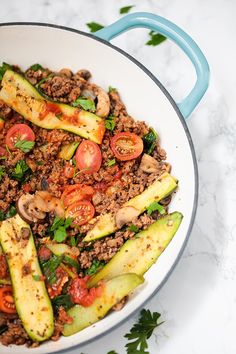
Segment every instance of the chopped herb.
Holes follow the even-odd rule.
[[[60,120],[62,117],[62,113],[59,113],[55,114],[58,119]]]
[[[62,242],[67,238],[67,234],[66,229],[70,226],[72,222],[72,218],[63,219],[56,216],[53,223],[50,228],[49,231],[54,233],[54,235],[53,239],[58,242]]]
[[[110,93],[113,92],[117,92],[117,89],[112,87],[113,86],[109,86],[108,92]]]
[[[74,305],[69,294],[64,294],[66,295],[60,295],[53,298],[52,301],[53,306],[58,310],[61,307],[59,306],[63,306],[66,311]]]
[[[16,165],[14,169],[11,174],[12,178],[20,182],[23,182],[25,178],[25,174],[31,170],[24,160],[19,160]]]
[[[12,66],[4,62],[3,62],[1,67],[0,65],[0,79],[1,81],[5,73],[8,69],[12,69]]]
[[[155,312],[151,313],[150,310],[147,310],[143,309],[140,313],[140,317],[138,323],[134,324],[129,333],[125,335],[125,338],[128,338],[128,340],[134,340],[131,342],[126,344],[127,354],[149,354],[149,352],[145,350],[148,348],[147,338],[148,340],[151,336],[155,328],[161,325],[164,322],[158,323],[157,322],[161,316],[159,313]]]
[[[13,205],[11,205],[7,213],[6,214],[6,219],[9,218],[10,218],[16,215],[17,211],[16,207]]]
[[[115,127],[115,117],[111,116],[109,116],[105,121],[105,128],[109,130],[113,131]]]
[[[143,136],[144,150],[145,153],[150,154],[152,153],[155,147],[157,142],[158,136],[154,129],[152,128],[150,128],[148,133],[147,134]]]
[[[77,272],[79,269],[79,263],[75,260],[70,257],[65,255],[63,260],[63,264],[64,263],[75,268],[76,268]]]
[[[63,259],[64,256],[63,255],[59,256],[53,255],[49,260],[45,262],[41,262],[43,272],[48,282],[48,283],[52,285],[56,280],[56,270],[61,263]]]
[[[14,146],[19,149],[25,153],[29,152],[33,147],[34,147],[35,143],[34,141],[20,140],[18,140],[15,144]]]
[[[115,159],[108,160],[106,164],[106,166],[110,167],[116,164],[116,159],[114,158]]]
[[[129,6],[127,6],[120,8],[120,14],[126,14],[135,6],[133,5]]]
[[[154,201],[155,202],[151,203],[147,209],[147,214],[150,215],[155,211],[157,211],[162,215],[166,213],[166,211],[164,207],[160,204],[158,202]]]
[[[87,26],[90,30],[90,32],[94,33],[95,32],[96,32],[101,29],[105,27],[104,26],[98,23],[95,22],[91,22],[86,24]]]
[[[139,230],[139,228],[133,224],[132,223],[129,227],[129,230],[132,232],[137,233]]]
[[[32,276],[35,281],[39,281],[42,280],[42,276],[40,275],[32,275]]]
[[[93,100],[81,97],[78,97],[72,104],[73,107],[81,106],[84,110],[88,111],[95,112],[96,108]]]
[[[40,161],[36,161],[36,164],[39,166],[44,165],[44,162],[39,160]]]
[[[77,235],[77,238],[74,236],[73,235],[70,239],[70,242],[72,247],[76,247],[78,243],[79,240]]]
[[[6,172],[5,171],[5,167],[1,166],[0,167],[0,180],[1,182],[2,178]]]
[[[44,69],[40,64],[36,63],[37,64],[33,64],[32,67],[31,65],[29,69],[34,70],[32,71],[44,70]]]
[[[0,221],[6,220],[5,219],[5,214],[1,209],[0,211]]]
[[[94,259],[90,268],[86,269],[85,274],[87,275],[91,275],[95,274],[98,270],[99,269],[101,268],[106,264],[102,261],[100,261],[95,259],[95,261]]]
[[[161,34],[154,31],[150,31],[149,34],[150,38],[149,41],[146,42],[146,45],[155,46],[159,45],[160,44],[167,39],[166,37]]]

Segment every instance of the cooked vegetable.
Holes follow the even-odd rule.
[[[28,194],[24,194],[18,199],[17,204],[17,210],[22,219],[26,221],[27,223],[31,223],[38,222],[46,217],[46,213],[42,211],[40,211],[38,207],[34,202],[34,196],[30,194],[26,193]]]
[[[155,202],[151,203],[147,209],[147,214],[150,215],[155,211],[157,211],[162,215],[166,213],[166,211],[164,207],[156,201],[153,201]]]
[[[43,280],[37,281],[33,280],[33,275],[42,275],[42,273],[38,261],[36,249],[34,244],[34,240],[29,226],[21,219],[19,215],[17,215],[2,222],[0,228],[0,240],[3,250],[6,255],[11,277],[16,308],[25,330],[32,339],[36,341],[43,341],[47,339],[52,335],[54,327],[53,318],[53,313],[51,303],[48,297],[47,291]]]
[[[127,132],[121,132],[112,137],[110,145],[113,152],[115,156],[118,160],[125,161],[137,158],[142,152],[143,150],[143,142],[141,138],[137,135],[133,133]]]
[[[168,245],[177,231],[181,223],[183,217],[181,213],[175,212],[174,213],[167,215],[153,223],[146,229],[137,233],[135,238],[127,240],[125,243],[110,261],[88,282],[88,286],[93,287],[100,281],[104,279],[110,279],[120,274],[130,272],[142,275],[154,264],[160,255]]]
[[[3,286],[5,287],[0,287],[0,311],[10,314],[16,313],[16,309],[13,297],[12,287],[10,286]]]
[[[70,205],[78,201],[83,200],[91,200],[93,195],[95,191],[94,191],[93,187],[81,184],[73,184],[75,185],[70,185],[66,186],[63,193],[61,197],[63,203],[66,208]]]
[[[122,208],[129,206],[135,208],[138,212],[138,216],[145,211],[149,205],[155,201],[159,201],[164,198],[172,192],[177,188],[177,180],[173,177],[167,173],[165,173],[161,176],[151,185],[139,195],[131,199],[122,206]],[[100,216],[94,226],[87,234],[83,241],[91,241],[105,236],[115,232],[118,228],[116,221],[116,216],[111,213],[109,213]],[[132,218],[128,221],[132,222]]]
[[[127,223],[131,222],[132,221],[136,218],[137,218],[139,214],[139,210],[132,206],[124,206],[118,210],[115,215],[115,220],[117,228],[120,228]]]
[[[8,130],[6,137],[6,145],[7,145],[9,149],[14,150],[18,148],[22,150],[23,152],[27,152],[31,150],[33,148],[35,139],[35,135],[31,128],[28,125],[24,124],[16,124]]]
[[[113,131],[115,127],[116,123],[115,125],[115,117],[111,116],[109,116],[105,121],[105,128],[111,131]]]
[[[12,69],[11,65],[10,65],[7,63],[3,62],[1,66],[0,67],[0,79],[1,81],[6,71],[9,69],[11,70]]]
[[[79,146],[77,149],[75,157],[76,163],[77,168],[82,171],[86,174],[91,174],[98,171],[100,169],[102,161],[102,156],[101,151],[99,147],[96,143],[93,142],[88,140],[84,140]]]
[[[79,106],[83,109],[87,111],[90,111],[94,113],[96,110],[96,108],[93,100],[88,98],[79,97],[71,104],[75,107],[77,107]]]
[[[80,226],[85,224],[90,220],[92,219],[95,213],[95,210],[93,205],[89,201],[85,200],[81,200],[74,203],[70,205],[69,206],[66,211],[66,217],[69,218],[69,217],[73,219],[73,224],[76,225]]]
[[[71,300],[71,298],[69,294],[64,294],[66,295],[60,295],[53,298],[52,301],[53,306],[58,310],[59,310],[60,306],[63,306],[65,310],[67,310],[75,305],[73,303]]]
[[[59,154],[59,157],[65,160],[69,161],[73,156],[79,144],[79,142],[71,142],[71,143],[63,145]]]
[[[5,124],[5,120],[4,119],[0,117],[0,133],[3,129]]]
[[[58,256],[63,255],[68,255],[73,258],[79,255],[79,249],[77,249],[74,247],[72,248],[66,244],[62,243],[58,244],[59,243],[47,243],[46,246],[52,253]]]
[[[48,283],[51,285],[57,280],[56,273],[57,268],[59,267],[63,259],[63,255],[59,256],[53,255],[50,259],[45,262],[41,262],[43,272],[46,278]]]
[[[99,117],[93,114],[70,106],[65,104],[51,102],[47,100],[37,92],[37,91],[27,80],[17,73],[10,70],[7,70],[1,82],[2,87],[0,91],[0,99],[26,119],[39,126],[46,129],[63,129],[69,131],[100,144],[102,141],[105,130],[104,121]]]
[[[143,137],[144,148],[144,152],[149,155],[152,153],[156,145],[158,139],[158,135],[157,134],[153,128],[150,128],[148,133]]]
[[[4,166],[0,166],[0,180],[1,182],[2,178],[5,174],[6,173],[5,168]]]
[[[108,311],[117,303],[121,300],[138,286],[143,283],[144,279],[136,274],[123,274],[112,279],[105,283],[103,287],[101,296],[96,299],[91,306],[85,307],[78,305],[74,306],[68,311],[68,315],[73,318],[73,322],[70,324],[64,324],[63,335],[69,336],[80,331],[96,322],[105,316]]]
[[[158,171],[159,167],[158,161],[149,155],[148,154],[144,154],[142,157],[141,162],[139,168],[143,171],[147,173],[154,173]]]

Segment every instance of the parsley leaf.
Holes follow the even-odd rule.
[[[73,107],[81,106],[84,110],[88,111],[95,112],[96,108],[93,100],[81,97],[78,97],[72,104]]]
[[[148,310],[143,309],[140,313],[140,317],[138,323],[134,324],[129,333],[125,335],[125,338],[128,338],[128,340],[134,340],[131,342],[126,344],[127,354],[149,354],[149,352],[145,350],[148,348],[147,338],[148,340],[151,336],[155,328],[162,324],[164,322],[158,323],[157,322],[161,315],[160,314],[156,312],[152,313]]]
[[[111,86],[109,86],[108,91],[109,93],[113,92],[117,92],[117,89]]]
[[[56,274],[56,270],[61,263],[63,259],[63,255],[59,256],[53,255],[49,260],[45,262],[41,262],[41,267],[42,265],[43,272],[49,284],[52,285],[57,279]]]
[[[126,14],[135,6],[133,5],[129,6],[127,6],[120,8],[120,14]]]
[[[24,160],[19,160],[16,165],[12,173],[11,174],[12,178],[22,183],[25,176],[26,173],[29,172],[30,168],[29,167]]]
[[[94,22],[91,22],[86,24],[87,26],[90,30],[90,32],[94,33],[95,32],[103,28],[104,28],[104,26],[98,23]]]
[[[143,136],[144,150],[145,153],[150,154],[152,153],[155,147],[157,142],[158,136],[154,129],[152,128],[150,128],[148,133],[147,134]]]
[[[40,275],[32,275],[33,279],[36,281],[41,281],[42,280],[42,276]]]
[[[166,37],[161,34],[154,31],[150,31],[149,34],[150,38],[149,41],[146,42],[146,45],[155,46],[159,45],[160,44],[167,39]]]
[[[162,215],[166,213],[166,211],[164,207],[156,201],[155,201],[149,205],[147,209],[147,214],[150,215],[155,211],[157,211]]]
[[[36,63],[37,64],[33,64],[32,67],[31,65],[29,69],[34,70],[32,71],[44,70],[44,69],[40,64]]]
[[[34,147],[35,143],[34,141],[20,140],[18,140],[15,144],[14,146],[19,149],[25,153],[29,152],[33,147]]]
[[[86,270],[85,273],[87,275],[91,275],[95,274],[98,270],[99,269],[103,267],[105,265],[103,261],[101,261],[94,259],[96,260],[93,260],[91,267]]]
[[[76,247],[78,243],[79,240],[77,240],[79,239],[74,236],[73,235],[70,239],[70,242],[72,247]]]
[[[137,233],[139,230],[139,228],[133,224],[132,223],[129,227],[129,230],[132,232]]]
[[[70,226],[72,222],[72,218],[68,218],[66,219],[60,218],[57,216],[56,216],[49,230],[49,232],[53,232],[54,234],[54,235],[53,239],[57,242],[62,242],[67,238],[67,234],[66,229]]]
[[[105,128],[112,131],[114,130],[116,124],[115,123],[115,117],[111,116],[109,116],[105,121]]]
[[[8,69],[12,69],[11,65],[8,64],[4,62],[3,62],[1,67],[0,65],[0,79],[1,81],[5,73]]]
[[[110,160],[109,159],[106,163],[106,166],[110,167],[116,164],[116,159],[115,158]]]
[[[1,166],[0,167],[0,180],[1,182],[2,178],[6,172],[5,171],[5,167]]]

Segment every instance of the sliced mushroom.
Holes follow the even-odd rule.
[[[101,117],[107,117],[110,111],[110,99],[107,93],[100,87],[94,84],[88,84],[84,90],[82,91],[82,95],[93,99],[97,98],[96,114]]]
[[[118,228],[120,228],[124,225],[129,222],[132,222],[139,214],[139,210],[131,206],[125,206],[118,210],[115,216],[116,224]]]
[[[34,214],[34,208],[32,205],[32,204],[34,200],[34,196],[29,194],[23,194],[19,199],[17,203],[17,210],[22,219],[23,219],[28,223],[38,222],[39,221],[45,218],[46,214],[44,213],[39,214],[38,211]]]
[[[38,191],[35,196],[37,199],[38,203],[41,207],[45,212],[55,212],[56,215],[60,217],[64,217],[65,212],[61,201],[60,199],[55,197],[48,192],[46,191]]]
[[[141,160],[141,162],[139,168],[143,171],[147,173],[153,173],[158,171],[159,169],[159,163],[154,158],[147,154],[144,154]]]

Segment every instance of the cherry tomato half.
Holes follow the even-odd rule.
[[[76,184],[74,185],[66,186],[62,195],[61,198],[65,207],[67,208],[70,205],[78,201],[83,200],[91,200],[94,193],[94,189],[90,186],[85,185],[81,184]]]
[[[5,286],[0,288],[0,311],[11,314],[16,313],[16,309],[13,297],[12,287],[10,286]]]
[[[98,171],[100,169],[102,161],[102,156],[101,151],[99,147],[96,143],[93,142],[88,140],[84,140],[78,147],[75,155],[76,165],[79,170],[84,170],[82,171],[86,174],[91,174]]]
[[[14,151],[16,142],[20,140],[35,141],[35,135],[31,128],[28,125],[24,124],[16,124],[8,130],[6,137],[6,144],[12,151],[13,149]]]
[[[66,217],[70,217],[73,218],[73,224],[80,226],[86,224],[89,220],[93,218],[95,211],[94,207],[90,202],[86,200],[81,200],[83,201],[78,201],[69,206],[66,211]]]
[[[126,132],[122,132],[115,135],[115,136],[111,138],[110,146],[116,158],[122,161],[125,161],[130,160],[136,158],[142,153],[143,149],[143,142],[141,138],[135,134],[134,133]]]

